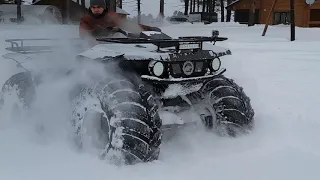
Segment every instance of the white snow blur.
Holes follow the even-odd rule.
[[[162,27],[163,31],[173,36],[192,35],[210,35],[212,29],[220,30],[220,35],[228,37],[228,41],[216,43],[220,46],[230,48],[232,55],[222,58],[222,65],[227,69],[226,76],[235,80],[244,90],[249,97],[256,113],[255,117],[256,121],[254,131],[249,135],[233,139],[217,136],[200,128],[190,128],[177,132],[176,136],[162,144],[160,159],[150,163],[118,167],[100,159],[92,153],[76,151],[68,137],[68,124],[69,104],[67,92],[75,77],[65,78],[55,78],[39,87],[39,93],[34,110],[23,116],[21,120],[1,126],[7,119],[0,119],[0,179],[9,180],[87,180],[117,179],[190,180],[199,179],[204,180],[221,179],[228,180],[268,180],[272,179],[281,180],[319,179],[320,153],[320,144],[318,138],[320,134],[320,122],[318,112],[320,101],[319,95],[320,87],[318,80],[320,69],[320,29],[297,28],[297,41],[290,42],[289,26],[275,26],[269,28],[266,36],[262,38],[263,25],[257,25],[251,28],[233,23],[216,23],[209,25],[195,25],[189,24]],[[48,26],[36,27],[32,26],[6,27],[0,26],[0,55],[6,54],[4,39],[15,38],[58,36],[72,37],[77,35],[77,27],[71,26]],[[8,61],[1,59],[0,64],[0,82],[1,86],[16,67]],[[79,79],[86,76],[78,76]]]

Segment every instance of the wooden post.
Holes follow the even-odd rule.
[[[138,5],[137,3],[138,9],[138,23],[141,24],[141,5],[140,7],[141,3],[141,0],[137,0]]]
[[[184,15],[188,15],[188,14],[189,0],[184,0],[185,5],[184,14]]]
[[[271,16],[271,15],[274,11],[274,10],[277,0],[274,0],[274,1],[268,15],[266,23],[263,31],[262,36],[265,36],[269,23]]]
[[[164,15],[164,0],[160,0],[160,15],[163,19]]]
[[[294,0],[290,0],[290,9],[291,25],[291,41],[294,41],[295,39],[295,11],[294,4]]]
[[[197,12],[200,12],[200,0],[197,0]]]
[[[254,26],[255,22],[255,11],[256,5],[255,7],[256,2],[255,1],[257,0],[252,0],[252,3],[250,7],[249,17],[248,26]]]
[[[17,22],[18,24],[22,22],[22,18],[21,5],[21,0],[17,0]]]
[[[110,0],[109,3],[110,3],[109,6],[109,10],[112,12],[116,12],[116,6],[117,8],[116,4],[116,0]],[[108,2],[108,0],[105,1]],[[108,5],[107,4],[107,6],[108,6]]]
[[[220,0],[221,16],[221,22],[224,22],[225,15],[224,11],[225,12],[224,8],[225,10],[224,5],[224,0]],[[214,7],[213,6],[213,8],[214,8]],[[214,12],[214,11],[213,10],[213,12]]]
[[[227,9],[226,22],[230,22],[231,20],[231,9],[229,8]],[[227,4],[228,6],[231,2],[232,4],[232,0],[227,0]]]
[[[191,11],[196,12],[196,0],[193,0],[193,10]]]
[[[205,12],[206,8],[206,0],[202,0],[202,12]]]
[[[211,11],[209,12],[215,12],[216,2],[216,0],[211,0]]]
[[[122,8],[122,4],[123,4],[122,0],[119,0],[119,8],[123,9]]]

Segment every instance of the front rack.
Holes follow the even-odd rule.
[[[97,41],[110,42],[116,43],[131,44],[138,44],[136,43],[146,44],[151,43],[149,44],[158,43],[180,43],[191,42],[189,43],[196,42],[209,42],[224,41],[228,39],[229,38],[221,37],[211,37],[194,36],[190,37],[180,37],[177,39],[154,39],[136,38],[97,38]]]
[[[196,36],[190,36],[186,37],[180,37],[177,39],[156,39],[136,38],[97,38],[97,41],[107,42],[111,43],[132,44],[153,44],[157,46],[157,49],[159,52],[160,48],[173,47],[175,47],[177,51],[180,50],[180,45],[185,44],[199,44],[198,48],[194,48],[197,49],[202,49],[203,45],[203,42],[212,42],[215,44],[216,41],[224,41],[228,39],[229,38],[223,37],[216,37]]]

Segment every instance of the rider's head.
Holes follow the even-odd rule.
[[[98,16],[102,14],[107,10],[107,6],[106,5],[105,0],[90,0],[90,9],[93,15]]]

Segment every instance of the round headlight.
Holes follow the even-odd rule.
[[[158,62],[154,64],[153,71],[154,75],[159,76],[161,76],[164,71],[164,67],[163,63],[159,62]]]
[[[221,66],[221,62],[219,58],[214,58],[211,62],[211,69],[214,71],[218,71],[219,70]]]
[[[161,62],[155,61],[151,61],[149,64],[149,69],[151,73],[152,74],[156,76],[161,76],[163,73],[165,68],[163,63]]]

